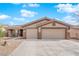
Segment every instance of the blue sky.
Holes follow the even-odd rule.
[[[0,24],[16,25],[21,25],[26,23],[29,22],[33,21],[46,16],[49,18],[56,19],[60,21],[61,21],[74,25],[79,25],[78,21],[79,22],[78,16],[79,14],[79,4],[77,3],[70,3],[72,4],[66,3],[27,3],[29,4],[25,3],[0,3]]]

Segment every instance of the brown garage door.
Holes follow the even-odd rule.
[[[26,38],[29,39],[37,39],[37,29],[33,29],[35,28],[31,29],[27,29],[26,32]]]
[[[65,29],[42,29],[42,39],[64,39],[65,37]]]

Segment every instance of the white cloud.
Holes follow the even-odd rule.
[[[17,5],[22,4],[20,3],[11,3]]]
[[[71,13],[75,13],[79,11],[79,4],[75,5],[69,4],[58,4],[56,7],[58,12],[64,12]]]
[[[21,12],[21,16],[26,17],[33,17],[39,13],[36,12],[23,9],[19,12]]]
[[[79,14],[79,4],[74,5],[72,4],[57,4],[59,5],[55,6],[57,8],[57,12],[63,12],[68,13],[68,15],[64,17],[63,18],[64,22],[74,25],[79,25],[78,21],[79,23],[79,16],[78,18]]]
[[[28,7],[39,7],[41,5],[39,4],[33,3],[29,3],[27,4],[23,4],[22,6],[23,8]]]
[[[30,7],[39,7],[40,5],[41,4],[31,3],[27,5]]]
[[[63,21],[70,24],[75,25],[79,25],[78,20],[77,18],[71,16],[67,16],[63,18]]]
[[[0,15],[0,20],[10,18],[10,16],[6,15]]]
[[[13,20],[20,21],[24,21],[26,19],[24,18],[23,18],[19,17],[21,18],[15,17],[14,16]]]

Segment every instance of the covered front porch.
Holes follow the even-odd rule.
[[[25,37],[24,29],[23,28],[15,27],[11,27],[13,28],[8,28],[6,31],[6,37],[18,37],[25,38],[24,35]]]

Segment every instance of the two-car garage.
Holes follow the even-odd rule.
[[[28,28],[30,29],[26,29],[26,38],[29,39],[39,39],[37,38],[42,39],[65,39],[67,34],[66,29],[67,28],[58,28],[60,29],[56,28],[41,28],[41,31],[40,29],[32,28]]]
[[[24,28],[26,31],[24,32],[26,32],[25,36],[26,34],[26,39],[67,39],[68,36],[67,33],[68,35],[67,31],[69,27],[70,29],[69,25],[63,23],[55,20],[47,19],[49,18],[45,18],[40,21],[36,21],[28,24],[24,26]]]

